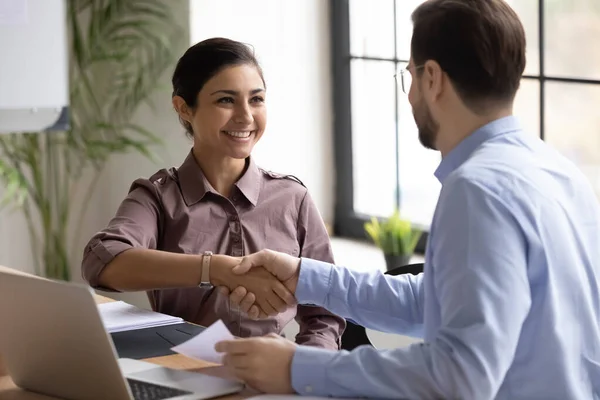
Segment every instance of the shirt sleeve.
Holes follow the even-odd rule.
[[[411,275],[387,276],[378,271],[357,271],[310,259],[303,258],[301,262],[299,282],[296,292],[296,297],[300,303],[318,304],[367,328],[385,332],[394,333],[416,337],[422,337],[423,320],[423,295],[422,274],[415,276]]]
[[[439,305],[440,321],[440,326],[425,342],[394,350],[378,350],[366,347],[350,352],[329,352],[324,350],[297,348],[292,364],[292,385],[301,394],[324,395],[342,397],[361,396],[381,398],[444,398],[487,399],[495,397],[514,358],[522,325],[530,310],[531,302],[527,273],[527,251],[525,238],[520,226],[502,200],[482,187],[465,180],[456,182],[447,190],[442,191],[433,238],[433,260],[426,274],[432,274],[432,291],[428,300]],[[326,303],[334,299],[338,302],[355,294],[345,295],[341,290],[338,268],[332,268],[329,289],[320,296]],[[317,293],[304,287],[315,283],[310,273],[303,277],[301,272],[299,283],[300,293]],[[367,286],[345,288],[351,292],[373,290]]]
[[[299,332],[296,338],[296,343],[300,344],[333,349],[339,349],[341,342],[341,336],[346,326],[346,320],[334,314],[321,307],[310,305],[299,305],[297,310],[296,319],[299,325]],[[301,204],[298,217],[298,237],[300,248],[300,256],[307,257],[329,262],[333,262],[333,255],[329,237],[319,212],[307,191]]]
[[[107,227],[93,236],[85,248],[82,263],[82,277],[93,287],[113,291],[109,288],[103,288],[99,286],[99,277],[104,268],[120,253],[131,248],[141,248],[156,249],[158,239],[160,211],[161,207],[157,189],[149,179],[138,179],[132,183],[127,196],[120,205],[116,214],[109,223]]]

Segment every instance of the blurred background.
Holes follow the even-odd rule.
[[[364,224],[373,217],[386,218],[399,209],[403,218],[424,233],[411,260],[420,262],[440,186],[432,174],[441,158],[419,144],[410,106],[396,76],[410,59],[411,13],[421,0],[67,0],[1,0],[0,5],[0,117],[16,128],[2,132],[0,146],[0,264],[29,272],[80,282],[80,264],[84,243],[110,220],[134,178],[151,175],[160,168],[180,165],[191,146],[171,106],[170,76],[177,60],[191,44],[218,35],[252,44],[263,67],[268,88],[268,128],[253,154],[261,167],[298,176],[310,191],[330,231],[337,263],[356,268],[386,270],[384,255],[365,234]],[[540,137],[577,163],[600,195],[600,0],[510,0],[525,26],[528,44],[526,69],[514,110],[530,134]],[[37,48],[49,48],[44,40],[64,37],[67,109],[48,105],[59,118],[50,131],[26,125],[43,110],[26,102],[44,97],[56,68],[63,62],[60,57],[48,59]],[[112,295],[147,308],[145,294]],[[384,336],[374,341],[380,347],[394,347],[400,339]],[[29,56],[12,62],[3,48],[17,54],[30,49]],[[27,91],[18,75],[33,72]],[[53,17],[58,23],[35,27],[34,20],[49,21]]]

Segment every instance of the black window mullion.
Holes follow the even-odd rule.
[[[337,234],[356,230],[356,224],[351,223],[354,212],[354,198],[351,120],[351,81],[350,70],[351,66],[350,51],[350,23],[349,0],[330,0],[332,44],[332,67],[334,126],[334,143],[336,178],[335,214],[334,230]]]
[[[401,194],[399,163],[399,123],[399,103],[398,82],[396,77],[394,86],[395,106],[395,154],[396,162],[395,175],[396,179],[395,200],[396,208],[400,210],[402,192]],[[394,27],[393,31],[394,35],[394,70],[397,76],[399,66],[397,48],[397,0],[393,0],[393,19]]]
[[[540,112],[540,137],[543,141],[545,138],[545,82],[546,84],[545,75],[545,65],[544,53],[545,49],[544,30],[544,0],[538,0],[538,29],[539,51],[538,55],[539,57],[539,70],[540,90],[539,94],[540,98],[540,104],[539,108]]]

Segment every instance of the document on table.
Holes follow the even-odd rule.
[[[110,333],[168,325],[184,322],[182,318],[172,316],[148,310],[142,309],[122,301],[104,303],[98,305],[100,315],[106,330]]]
[[[179,353],[188,357],[219,364],[222,363],[222,354],[215,351],[214,347],[218,342],[226,340],[233,340],[234,337],[222,321],[223,320],[218,320],[199,334],[185,342],[170,349],[173,351]]]

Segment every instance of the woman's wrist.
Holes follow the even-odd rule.
[[[224,255],[214,254],[211,258],[210,272],[209,277],[210,283],[214,286],[228,286],[227,283],[228,279],[226,278],[232,273],[230,272],[241,260],[241,258]]]

